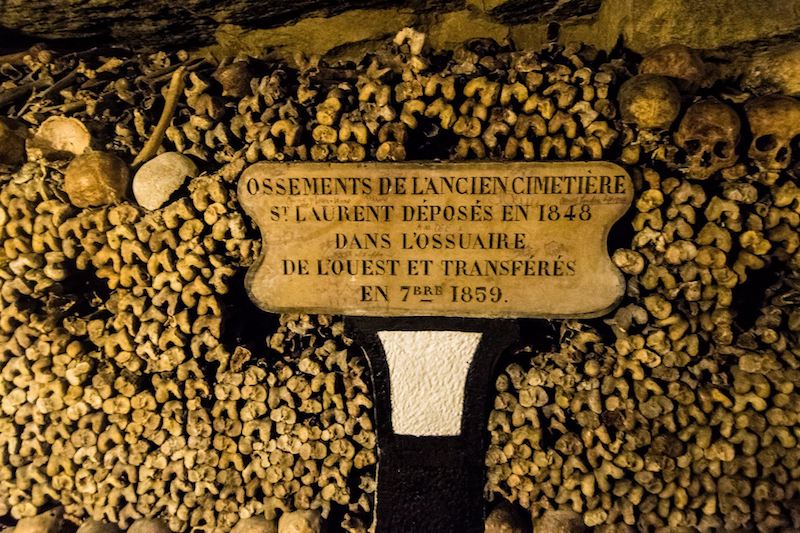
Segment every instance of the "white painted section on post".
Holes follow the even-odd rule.
[[[460,434],[467,373],[481,338],[482,334],[478,332],[446,331],[404,331],[389,330],[377,332],[388,362],[391,397],[393,430],[395,434],[422,436],[454,436]]]

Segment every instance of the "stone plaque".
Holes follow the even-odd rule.
[[[268,312],[314,312],[369,316],[541,317],[546,318],[599,316],[610,310],[624,293],[624,278],[610,260],[606,240],[611,227],[629,207],[633,193],[632,180],[620,166],[604,162],[545,163],[513,162],[304,163],[259,163],[245,170],[239,182],[240,202],[259,227],[263,241],[261,257],[249,270],[245,284],[254,303]]]

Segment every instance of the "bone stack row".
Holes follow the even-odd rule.
[[[19,91],[32,84],[54,85],[60,88],[43,97],[34,92],[27,102],[23,92],[9,107],[30,124],[38,125],[55,112],[92,122],[105,148],[136,155],[159,118],[159,100],[166,81],[178,68],[187,70],[186,80],[178,106],[166,132],[165,147],[215,165],[251,163],[261,160],[359,161],[367,159],[386,161],[437,157],[542,160],[599,160],[614,152],[619,134],[613,123],[618,113],[612,96],[625,65],[578,45],[565,48],[552,46],[540,51],[516,51],[487,39],[468,42],[449,54],[433,54],[425,48],[425,36],[410,29],[355,64],[327,65],[318,58],[298,55],[294,68],[237,58],[215,65],[188,57],[186,53],[145,55],[135,59],[86,54],[54,58],[50,52],[38,52],[8,69],[9,84]]]
[[[750,93],[721,78],[693,50],[666,46],[636,65],[577,46],[521,51],[476,39],[447,54],[426,50],[424,34],[406,30],[358,62],[335,64],[298,55],[295,65],[278,65],[242,57],[216,62],[179,53],[125,54],[99,50],[61,55],[37,48],[0,65],[0,251],[0,426],[0,513],[20,520],[61,503],[69,520],[101,519],[125,527],[137,520],[159,518],[173,530],[229,531],[243,519],[290,517],[299,509],[338,519],[333,526],[361,532],[370,525],[376,454],[367,364],[332,317],[284,316],[277,327],[253,323],[241,277],[259,253],[257,233],[239,207],[234,184],[245,165],[264,160],[340,161],[467,158],[613,160],[628,165],[637,189],[627,227],[611,235],[614,263],[626,274],[626,298],[607,320],[551,322],[556,341],[521,349],[499,374],[487,455],[487,495],[529,510],[539,526],[558,515],[601,530],[796,529],[798,413],[798,229],[800,210],[793,139],[800,133],[800,102],[782,95]],[[188,156],[202,171],[152,210],[125,198],[124,179],[100,207],[82,207],[97,187],[85,180],[76,195],[64,184],[70,160],[104,152],[122,177],[152,138],[163,109],[169,112],[158,149]]]
[[[799,158],[787,140],[800,132],[800,124],[786,121],[800,103],[780,95],[744,95],[738,103],[684,92],[699,85],[683,77],[696,54],[672,47],[662,54],[683,57],[682,68],[646,59],[641,73],[620,90],[623,138],[622,157],[637,165],[632,170],[637,183],[630,245],[616,250],[612,259],[628,278],[625,298],[612,317],[597,323],[563,322],[550,353],[519,352],[497,379],[497,394],[489,422],[492,441],[487,457],[488,491],[531,510],[535,524],[557,513],[577,514],[584,524],[605,531],[677,531],[796,530],[800,523],[795,504],[800,486],[798,443],[800,422],[796,388],[800,383],[800,314],[796,307],[800,286],[800,193],[791,174]],[[751,138],[743,138],[740,121],[748,120]],[[773,109],[772,124],[763,119],[765,106]]]
[[[258,515],[272,520],[296,510],[312,510],[326,517],[334,506],[344,510],[349,530],[360,530],[370,512],[374,481],[370,472],[376,460],[368,382],[363,359],[350,355],[341,324],[327,317],[287,316],[254,356],[244,345],[230,347],[223,334],[232,274],[253,260],[256,249],[222,179],[204,174],[190,182],[186,196],[148,214],[129,202],[105,208],[78,211],[58,198],[59,170],[25,165],[3,186],[0,201],[5,218],[0,234],[2,244],[0,381],[3,441],[0,511],[16,519],[32,516],[58,501],[70,520],[96,519],[126,527],[139,518],[161,517],[174,532],[200,526],[210,531],[229,531],[239,520]]]

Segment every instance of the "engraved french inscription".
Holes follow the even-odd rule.
[[[608,256],[607,239],[610,228],[629,207],[633,193],[632,180],[620,166],[605,162],[534,163],[522,162],[401,163],[259,163],[245,170],[238,185],[240,202],[259,227],[263,241],[261,256],[248,272],[245,284],[254,303],[270,312],[319,312],[352,315],[386,316],[533,317],[551,318],[600,316],[610,310],[623,295],[625,281]]]

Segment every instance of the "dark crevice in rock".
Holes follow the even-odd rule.
[[[738,56],[767,51],[775,47],[784,44],[791,44],[796,45],[800,40],[800,28],[793,31],[756,40],[746,41],[737,43],[731,46],[722,47],[709,54],[710,58],[719,57],[729,58]]]
[[[581,1],[569,1],[561,3],[551,14],[553,19],[560,20],[567,20],[573,18],[581,17],[594,14],[598,11],[601,5],[601,0],[583,0]]]
[[[490,11],[493,16],[506,23],[518,23],[536,21],[541,20],[550,10],[555,8],[558,4],[559,0],[543,0],[540,2],[531,2],[524,0],[510,0]]]
[[[501,22],[509,24],[516,24],[546,20],[561,20],[593,14],[600,8],[601,0],[542,0],[538,2],[532,2],[528,0],[511,0],[493,9],[489,12]]]

